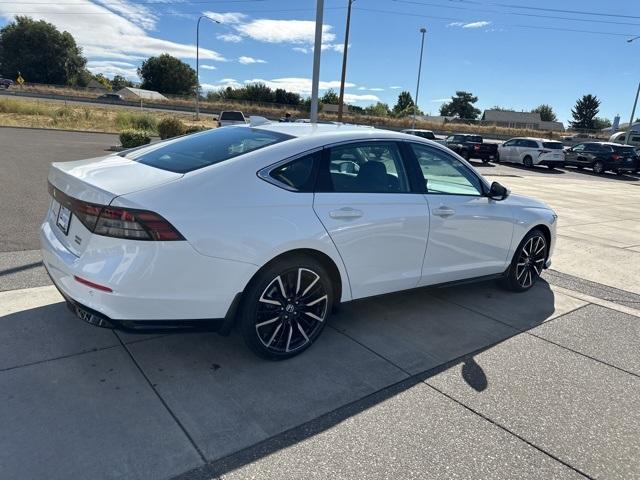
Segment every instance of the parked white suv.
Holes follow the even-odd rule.
[[[246,119],[244,115],[241,111],[222,111],[219,116],[218,121],[219,127],[227,126],[231,125],[246,124]]]
[[[528,168],[539,165],[545,165],[551,169],[564,166],[565,156],[563,149],[563,144],[559,141],[545,139],[524,137],[511,139],[498,146],[497,162],[507,162],[521,164]]]

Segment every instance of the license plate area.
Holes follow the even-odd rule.
[[[68,235],[71,218],[72,215],[70,210],[66,207],[62,205],[54,199],[52,206],[53,217],[57,226],[64,235]]]

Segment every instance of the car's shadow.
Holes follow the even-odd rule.
[[[226,338],[213,333],[178,334],[161,336],[115,336],[110,331],[89,326],[76,319],[60,303],[4,316],[2,339],[5,344],[18,346],[0,358],[14,369],[14,375],[29,375],[29,391],[17,392],[21,404],[5,403],[3,409],[33,412],[3,434],[17,446],[12,450],[26,452],[45,447],[40,419],[44,416],[56,417],[75,403],[79,391],[96,409],[115,407],[104,403],[117,402],[118,416],[109,415],[105,422],[83,410],[71,424],[56,424],[56,438],[70,449],[83,448],[65,453],[67,459],[79,454],[125,465],[138,465],[134,449],[129,457],[120,447],[82,442],[82,432],[73,425],[90,425],[92,434],[100,438],[102,430],[128,439],[134,418],[144,418],[148,409],[155,412],[156,405],[146,404],[155,393],[200,449],[216,476],[313,435],[446,369],[457,368],[468,387],[480,392],[492,383],[473,356],[478,353],[538,325],[556,314],[556,299],[549,285],[543,280],[527,293],[515,294],[501,290],[493,282],[442,289],[426,288],[357,301],[342,305],[338,313],[331,318],[321,337],[307,352],[286,361],[274,362],[257,358],[246,349],[237,332]],[[131,388],[107,394],[96,388],[108,373],[83,367],[98,361],[106,364],[119,359],[115,374],[133,378]],[[48,369],[63,358],[67,369],[81,369],[66,386],[55,389],[55,397],[38,394],[51,391]],[[136,442],[153,441],[140,432]],[[161,457],[172,452],[156,451],[147,454]],[[50,468],[56,470],[55,457],[49,456]],[[18,368],[26,363],[32,364],[29,371]]]
[[[499,164],[499,165],[508,167],[526,172],[531,172],[544,174],[555,175],[561,175],[566,173],[565,171],[556,167],[552,169],[545,166],[534,166],[530,168],[524,166],[519,164],[503,162]]]
[[[597,178],[604,178],[613,180],[617,180],[631,182],[636,182],[640,180],[637,174],[627,173],[623,173],[619,175],[613,172],[608,171],[601,174],[597,174],[590,169],[579,169],[576,167],[569,166],[564,168],[567,170],[574,173]]]

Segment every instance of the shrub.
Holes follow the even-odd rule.
[[[122,147],[127,148],[132,148],[137,147],[143,145],[149,144],[151,139],[148,132],[144,130],[128,129],[122,131],[119,136]]]
[[[116,125],[120,130],[131,129],[143,130],[151,132],[155,132],[157,128],[157,119],[151,115],[147,114],[141,114],[129,112],[118,112],[115,121]]]
[[[194,125],[187,127],[187,128],[185,132],[187,134],[197,133],[203,131],[208,130],[209,128],[203,125]]]
[[[184,124],[178,119],[173,117],[168,117],[163,119],[159,122],[157,127],[159,135],[161,139],[166,139],[178,136],[185,134],[186,128]]]

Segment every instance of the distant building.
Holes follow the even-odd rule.
[[[143,99],[148,100],[167,100],[167,98],[163,95],[158,92],[154,91],[131,87],[125,87],[115,93],[119,94],[124,100],[139,100]]]
[[[552,131],[564,131],[564,125],[560,122],[554,122],[542,121],[539,113],[527,112],[522,112],[499,110],[485,110],[482,119],[485,124],[491,124],[497,126],[511,128],[521,128]]]

